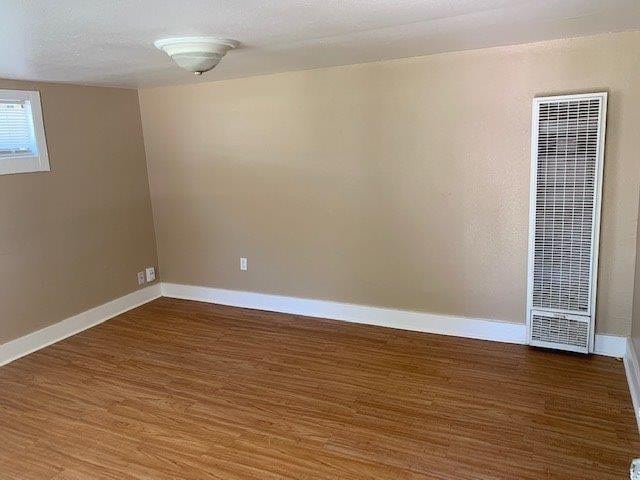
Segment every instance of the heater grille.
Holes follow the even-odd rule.
[[[602,98],[567,101],[558,100],[541,103],[539,107],[537,154],[533,289],[532,306],[539,308],[549,308],[582,313],[589,313],[594,222],[595,197],[601,105]]]
[[[533,314],[531,318],[531,340],[535,342],[541,342],[555,344],[572,346],[587,349],[589,342],[589,319],[587,316],[584,321],[556,316],[553,317]]]
[[[600,214],[607,93],[602,93],[535,98],[533,105],[530,235],[529,240],[529,270],[527,310],[529,344],[587,353],[593,350]]]

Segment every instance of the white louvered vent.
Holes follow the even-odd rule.
[[[607,94],[594,94],[539,98],[534,100],[533,108],[531,218],[528,301],[529,343],[546,346],[550,343],[573,350],[578,346],[586,352],[591,350],[595,304],[595,288],[604,138],[604,125]],[[533,310],[583,315],[587,322],[536,316],[531,312]]]
[[[531,337],[534,341],[548,344],[557,345],[561,347],[566,346],[578,347],[580,351],[588,349],[589,325],[589,319],[587,318],[580,320],[559,315],[545,316],[547,315],[533,313],[531,316]]]

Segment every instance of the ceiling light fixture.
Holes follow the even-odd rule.
[[[197,37],[175,37],[157,40],[154,44],[157,48],[167,53],[178,66],[195,74],[199,75],[214,68],[229,50],[237,47],[239,42],[233,40],[199,36]]]

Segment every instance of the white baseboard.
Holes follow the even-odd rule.
[[[0,345],[0,366],[4,365],[17,359],[103,322],[109,319],[161,296],[161,284],[154,284],[81,313],[49,326],[16,339]]]
[[[618,336],[601,334],[596,334],[595,337],[594,353],[600,355],[619,358],[624,358],[627,351],[627,337]]]
[[[631,339],[627,339],[627,350],[624,359],[624,365],[635,414],[639,430],[640,430],[640,363],[633,343]]]
[[[0,346],[0,366],[66,338],[161,296],[186,299],[226,305],[330,319],[414,331],[518,344],[526,343],[526,325],[495,320],[400,310],[337,302],[275,295],[166,283],[149,286],[4,344]],[[624,358],[627,349],[627,338],[608,335],[596,335],[595,354]]]
[[[520,344],[525,342],[525,325],[521,324],[428,313],[392,309],[337,302],[231,290],[166,283],[162,283],[163,296],[248,308],[315,317],[408,330]]]
[[[162,283],[162,292],[163,296],[248,308],[324,318],[393,328],[470,338],[520,344],[526,343],[526,326],[522,324],[486,319],[455,316],[393,309],[328,301],[240,291],[166,283]],[[607,335],[596,335],[595,354],[618,357],[623,357],[626,349],[626,338]]]

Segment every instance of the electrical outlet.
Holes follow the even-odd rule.
[[[141,271],[137,273],[137,277],[138,285],[143,285],[145,282],[145,272]]]
[[[147,268],[146,269],[146,281],[149,282],[153,282],[156,278],[155,267],[149,267]]]
[[[243,257],[241,257],[240,260],[240,270],[245,271],[248,269],[247,260],[247,258]]]

